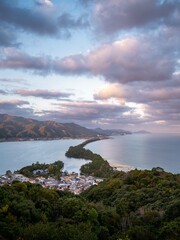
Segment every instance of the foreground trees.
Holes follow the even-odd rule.
[[[116,240],[120,239],[125,240],[172,240],[178,240],[180,233],[180,188],[180,175],[175,175],[162,171],[160,172],[154,169],[153,171],[143,170],[145,171],[134,170],[127,173],[121,172],[116,173],[111,177],[102,182],[98,186],[94,186],[87,190],[80,196],[74,195],[69,192],[58,191],[45,189],[38,185],[28,183],[14,182],[11,186],[5,185],[0,187],[0,239],[21,239],[27,240],[50,239],[54,240],[58,239],[73,240]]]

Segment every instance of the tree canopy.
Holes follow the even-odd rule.
[[[23,183],[15,181],[10,185],[5,185],[0,187],[0,239],[25,240],[31,239],[35,240],[44,239],[56,240],[60,239],[71,240],[138,240],[142,239],[153,240],[178,240],[180,233],[180,174],[176,175],[162,171],[159,171],[155,170],[134,170],[127,173],[121,172],[115,173],[110,177],[97,185],[92,187],[85,191],[80,195],[75,195],[67,191],[61,191],[46,189],[37,184]]]

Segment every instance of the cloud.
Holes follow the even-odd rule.
[[[36,0],[35,3],[39,6],[43,6],[51,8],[54,6],[51,0]]]
[[[0,95],[7,95],[9,93],[7,91],[1,90],[0,91]]]
[[[27,105],[30,103],[28,101],[16,100],[12,100],[10,101],[0,101],[0,104],[1,108],[11,109],[12,108],[15,106],[17,107],[18,106],[19,107],[23,105]]]
[[[75,122],[83,125],[90,126],[103,123],[103,125],[109,124],[109,123],[114,121],[114,119],[121,119],[125,118],[124,113],[132,110],[132,108],[125,106],[117,105],[106,103],[101,104],[97,102],[93,101],[89,101],[77,102],[79,101],[69,102],[65,101],[57,104],[53,104],[53,108],[56,107],[56,110],[45,111],[39,112],[39,116],[40,114],[42,119],[52,119],[56,121],[63,122]]]
[[[30,85],[25,79],[17,78],[11,79],[13,78],[0,78],[0,83],[2,88],[6,89],[10,87],[11,87],[12,90],[13,88],[16,89],[19,85],[24,87],[25,85],[26,87]],[[8,91],[8,95],[9,94],[13,92]]]
[[[72,15],[68,14],[69,13],[66,13],[62,14],[62,15],[58,17],[58,24],[61,28],[65,28],[67,29],[71,28],[76,29],[81,28],[85,28],[89,27],[89,23],[88,20],[87,20],[85,15],[83,15],[79,17],[76,19],[73,18]]]
[[[52,9],[52,11],[41,11],[36,8],[29,8],[21,7],[15,0],[14,2],[6,0],[0,0],[0,22],[4,28],[8,27],[9,28],[14,28],[14,32],[19,31],[17,30],[22,30],[26,32],[36,34],[41,36],[45,35],[46,36],[55,36],[61,38],[70,37],[70,30],[75,29],[83,29],[88,26],[88,22],[85,20],[85,16],[81,16],[76,19],[76,18],[71,15],[66,13],[62,13],[58,16],[56,11]],[[4,39],[3,43],[9,46],[13,44],[15,39],[15,33],[13,39],[11,40],[8,33],[4,29],[4,33],[0,33],[3,34]],[[49,8],[53,8],[53,3],[49,0],[36,0],[36,4],[39,6],[45,6]]]
[[[150,116],[152,121],[163,121],[170,125],[177,124],[180,126],[179,122],[180,116],[180,99],[171,99],[173,100],[162,101],[164,102],[159,101],[155,101],[151,103],[146,106],[146,111],[149,116]]]
[[[16,38],[16,36],[13,31],[14,29],[5,24],[0,24],[0,46],[3,47],[15,46],[18,47],[19,45],[19,43],[17,43]]]
[[[67,98],[73,95],[72,93],[66,93],[64,92],[52,91],[39,89],[33,90],[19,89],[14,91],[14,94],[18,94],[18,95],[26,97],[25,96],[39,97],[45,99],[60,99],[58,98],[62,99]]]
[[[13,100],[9,101],[0,101],[0,113],[4,114],[4,113],[6,114],[22,116],[27,117],[32,117],[34,113],[33,109],[29,107],[24,107],[27,105],[29,105],[29,103],[28,101],[16,100]]]
[[[97,49],[88,53],[87,55],[77,55],[66,57],[63,59],[57,60],[53,62],[53,67],[56,72],[63,74],[87,74],[95,76],[102,76],[106,81],[110,82],[114,82],[125,83],[135,81],[154,81],[167,80],[172,78],[172,75],[175,69],[176,60],[173,55],[173,49],[171,53],[167,48],[162,41],[162,46],[158,48],[154,48],[154,42],[148,41],[148,38],[139,38],[131,37],[133,38],[128,38],[104,45]]]
[[[94,99],[99,100],[107,100],[112,98],[119,99],[124,99],[124,101],[128,102],[143,103],[147,103],[145,104],[155,101],[161,101],[176,99],[180,99],[180,84],[178,81],[174,80],[175,81],[165,82],[159,82],[159,84],[149,83],[142,83],[141,86],[136,86],[139,84],[133,84],[135,85],[130,84],[126,85],[116,84],[109,84],[98,90],[97,91],[94,95]]]
[[[127,93],[124,88],[121,84],[108,84],[102,87],[102,88],[97,90],[97,91],[94,95],[94,99],[99,100],[106,100],[111,98],[115,98],[120,99],[118,98],[123,98],[127,97]]]
[[[45,74],[54,73],[64,75],[84,75],[95,76],[104,78],[108,82],[126,84],[130,82],[149,82],[168,81],[172,79],[175,72],[178,67],[178,58],[179,54],[178,43],[178,38],[175,34],[175,32],[164,29],[164,31],[160,31],[158,37],[149,35],[145,36],[141,35],[138,37],[133,37],[121,39],[113,42],[105,44],[96,49],[84,54],[71,55],[63,58],[62,59],[58,58],[53,59],[48,56],[32,56],[14,48],[5,48],[1,55],[0,62],[0,68],[3,69],[9,68],[10,69],[18,69],[31,70],[38,74]]]
[[[156,24],[161,25],[172,25],[176,26],[179,25],[178,17],[180,10],[179,0],[166,1],[154,0],[135,0],[137,1],[131,0],[127,1],[121,0],[96,0],[92,2],[94,3],[94,8],[92,16],[97,29],[97,34],[101,32],[107,35],[115,33],[119,31],[130,29],[146,27],[146,26],[150,27],[150,26],[154,27]]]
[[[49,19],[47,15],[45,13],[39,12],[34,11],[36,10],[25,8],[21,8],[17,5],[12,3],[12,1],[1,0],[0,3],[0,21],[7,23],[11,25],[27,31],[33,32],[37,34],[41,34],[50,35],[55,34],[58,32],[58,28],[56,23],[53,18]]]
[[[23,69],[27,70],[27,69],[35,71],[37,71],[40,73],[44,72],[48,72],[50,67],[50,60],[48,57],[40,56],[39,57],[31,56],[15,48],[5,48],[3,51],[2,57],[0,60],[0,68],[3,69],[9,68],[10,69]]]
[[[32,56],[14,48],[5,48],[1,55],[0,64],[1,69],[9,68],[10,69],[18,69],[31,70],[41,74],[47,74],[53,72],[64,75],[86,75],[102,77],[108,82],[121,83],[126,84],[124,83],[139,81],[146,82],[171,80],[178,65],[178,44],[176,38],[172,36],[171,39],[165,39],[167,32],[166,32],[158,39],[149,39],[149,36],[145,37],[143,36],[127,38],[102,45],[102,46],[86,54],[81,54],[68,56],[61,59],[56,58],[52,59],[47,56]],[[157,49],[156,45],[160,43],[158,42],[161,41],[161,45]]]
[[[176,74],[171,81],[147,82],[143,82],[140,84],[137,82],[124,85],[120,84],[110,84],[106,85],[98,90],[94,95],[94,99],[106,102],[108,101],[119,102],[124,102],[124,106],[133,106],[134,110],[133,112],[126,113],[127,119],[127,124],[131,122],[132,124],[139,123],[144,124],[145,128],[147,124],[151,125],[155,124],[160,125],[164,123],[167,127],[175,125],[180,127],[179,121],[180,117],[180,82],[179,76],[180,75]],[[140,114],[139,118],[133,116],[135,112],[135,114]],[[132,115],[132,119],[130,118]]]

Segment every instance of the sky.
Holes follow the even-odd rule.
[[[123,129],[132,131],[145,130],[153,132],[171,133],[180,133],[180,0],[174,0],[51,0],[0,0],[0,113],[26,117],[41,120],[51,120],[59,122],[73,122],[89,128],[118,129]]]

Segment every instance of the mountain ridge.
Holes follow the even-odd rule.
[[[132,132],[121,129],[109,129],[95,128],[96,129],[92,129],[99,134],[102,134],[110,136],[121,135],[132,134],[130,133]]]
[[[14,116],[6,114],[0,114],[0,141],[11,141],[34,140],[48,140],[52,139],[71,138],[90,138],[100,136],[106,137],[110,136],[121,135],[131,134],[131,132],[126,130],[118,129],[103,129],[99,128],[91,129],[81,126],[75,123],[62,123],[50,120],[42,121],[30,118],[26,118],[19,116]]]
[[[98,135],[95,131],[86,128],[74,123],[61,123],[53,121],[40,121],[33,119],[29,118],[25,118],[17,116],[13,116],[6,114],[0,114],[0,140],[2,141],[17,140],[21,140],[38,139],[36,140],[44,139],[67,138],[85,138],[94,137]]]

